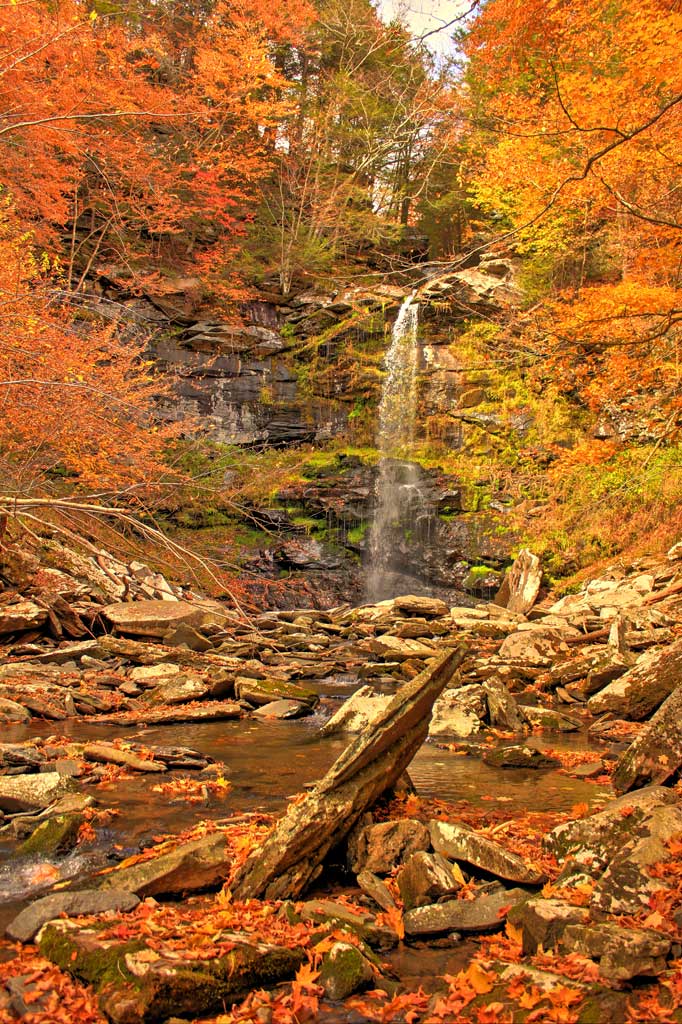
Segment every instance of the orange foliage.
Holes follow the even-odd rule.
[[[551,359],[544,370],[598,413],[632,406],[643,392],[642,411],[659,437],[680,412],[680,240],[678,157],[682,141],[682,69],[679,59],[682,11],[668,0],[631,0],[605,5],[599,0],[532,2],[490,0],[477,18],[468,44],[472,90],[470,113],[478,127],[481,155],[471,173],[475,195],[483,207],[498,214],[520,252],[525,253],[555,298],[528,314],[522,342]]]

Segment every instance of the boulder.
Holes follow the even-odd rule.
[[[574,952],[598,962],[600,974],[611,982],[620,983],[639,977],[657,977],[666,970],[666,960],[671,948],[671,938],[647,929],[625,928],[618,924],[605,922],[597,924],[568,924],[558,941],[561,952]]]
[[[173,675],[165,681],[161,682],[145,695],[144,699],[154,704],[160,704],[174,706],[201,700],[208,696],[211,690],[210,683],[199,676],[188,673],[182,672]]]
[[[332,716],[319,731],[321,736],[331,735],[337,732],[359,733],[379,719],[385,712],[392,699],[389,695],[377,694],[371,686],[363,686],[354,692]]]
[[[560,900],[539,898],[527,900],[516,905],[509,911],[508,920],[515,928],[521,928],[523,955],[534,955],[540,947],[546,952],[554,949],[567,927],[573,924],[582,924],[589,921],[590,915],[587,909]]]
[[[397,866],[403,863],[416,852],[427,850],[431,843],[428,828],[417,820],[405,819],[391,821],[360,827],[351,835],[348,846],[348,862],[351,869],[356,875],[363,870],[378,874],[388,874]]]
[[[430,737],[450,736],[460,738],[465,738],[480,731],[488,709],[485,691],[481,685],[474,684],[445,690],[434,704],[429,733]]]
[[[357,876],[356,880],[359,888],[377,904],[382,910],[387,911],[395,908],[396,904],[394,899],[385,883],[376,875],[363,869]]]
[[[293,904],[284,904],[283,910],[287,918],[293,923],[300,921],[323,926],[333,931],[339,929],[348,930],[354,933],[364,942],[371,947],[381,950],[391,949],[398,943],[398,934],[387,925],[378,923],[374,915],[367,911],[350,907],[345,904],[328,899],[316,899],[297,904],[294,910]]]
[[[63,854],[74,848],[77,844],[80,827],[85,820],[82,814],[78,813],[71,814],[55,814],[40,823],[16,851],[17,856],[39,855],[44,857]]]
[[[36,901],[19,913],[6,928],[6,934],[12,939],[22,942],[31,942],[46,922],[62,917],[74,917],[111,911],[125,912],[133,909],[139,902],[139,898],[132,893],[113,889],[108,891],[94,890],[85,890],[74,892],[63,892],[51,894]]]
[[[30,712],[22,705],[8,698],[1,697],[0,700],[0,722],[24,724],[30,720],[31,716]]]
[[[296,896],[320,872],[322,863],[328,852],[342,841],[361,817],[384,791],[391,788],[403,773],[426,737],[433,703],[444,687],[452,678],[465,653],[462,649],[446,651],[418,676],[398,691],[380,718],[349,745],[318,784],[299,802],[291,804],[286,814],[260,846],[251,853],[233,879],[232,890],[236,899],[258,897],[283,898]]]
[[[524,885],[541,885],[547,879],[544,874],[504,847],[461,824],[434,820],[428,822],[431,840],[434,850],[451,860],[468,865],[504,880]]]
[[[100,888],[122,890],[135,893],[138,897],[180,895],[220,886],[226,879],[231,869],[225,833],[214,832],[197,839],[182,843],[169,851],[164,853],[165,843],[157,855],[141,861],[134,857],[131,864],[124,861],[106,873],[98,876]]]
[[[553,709],[527,705],[520,705],[520,710],[532,727],[554,732],[566,733],[580,730],[580,724],[562,713]]]
[[[665,783],[676,775],[682,763],[682,685],[679,685],[665,701],[618,761],[613,776],[613,787],[619,794],[648,785]]]
[[[561,762],[557,759],[545,754],[537,748],[521,744],[503,746],[487,751],[484,755],[483,759],[485,763],[498,768],[521,768],[537,770],[546,770],[561,767]]]
[[[76,791],[77,787],[75,783],[56,772],[46,772],[37,774],[24,774],[0,777],[0,810],[11,813],[16,812],[42,810],[65,794]]]
[[[644,720],[666,700],[679,684],[682,678],[682,639],[666,647],[645,652],[630,670],[590,698],[588,708],[593,715],[598,716],[609,712],[621,718],[639,721]]]
[[[433,854],[423,851],[418,851],[407,860],[398,876],[398,885],[405,911],[420,906],[431,904],[458,891],[462,887],[463,879],[461,872],[453,870],[444,857],[437,853]]]
[[[518,629],[514,632],[509,634],[502,643],[499,650],[499,658],[504,662],[523,667],[538,668],[549,668],[555,661],[560,653],[568,653],[568,648],[565,643],[566,638],[572,635],[573,631],[568,632],[552,627],[538,627],[530,629]]]
[[[502,928],[510,908],[527,898],[525,890],[517,888],[509,890],[501,888],[478,896],[472,900],[451,900],[436,904],[414,908],[404,915],[405,935],[414,936],[433,935],[451,932],[487,932]]]
[[[272,678],[262,679],[254,679],[238,675],[234,683],[234,690],[236,697],[254,705],[264,705],[277,700],[287,700],[296,701],[307,706],[311,709],[315,707],[319,701],[319,696],[316,692],[286,681]]]
[[[50,922],[43,928],[39,945],[42,954],[62,969],[90,985],[97,991],[100,1009],[113,1024],[155,1024],[168,1019],[170,1015],[186,1017],[213,1015],[243,998],[253,989],[269,988],[286,979],[292,978],[304,959],[303,951],[258,942],[245,933],[218,932],[215,937],[217,948],[211,959],[194,957],[192,948],[182,949],[176,936],[166,943],[156,936],[153,946],[148,947],[143,938],[122,940],[107,934],[106,925],[82,925],[70,920]]]
[[[656,807],[634,830],[633,838],[621,844],[610,859],[605,871],[598,880],[593,892],[594,906],[611,914],[631,914],[651,905],[650,900],[655,893],[667,889],[669,882],[651,875],[648,870],[653,865],[676,859],[678,855],[669,846],[670,840],[679,839],[682,834],[682,808],[673,804]]]
[[[434,657],[436,652],[433,647],[422,641],[414,639],[405,639],[387,634],[369,640],[369,647],[372,652],[382,657],[397,661],[403,661],[413,658],[425,659]]]
[[[671,791],[662,787],[651,786],[610,802],[603,810],[578,820],[570,821],[554,828],[544,840],[546,847],[560,860],[580,850],[586,850],[588,855],[603,866],[608,862],[630,837],[635,829],[659,807],[674,803],[675,797]]]
[[[338,940],[323,956],[320,968],[319,984],[323,987],[327,998],[333,1001],[343,1000],[355,992],[369,986],[374,977],[374,970],[370,962],[355,945]]]
[[[421,616],[425,618],[434,618],[447,615],[449,614],[449,606],[443,601],[439,599],[424,596],[412,595],[404,595],[394,599],[393,603],[395,610],[401,614]]]
[[[515,613],[526,614],[534,605],[538,596],[542,579],[542,571],[539,557],[526,549],[522,549],[507,573],[495,598],[495,603],[505,607]]]
[[[527,724],[524,712],[520,707],[501,679],[493,676],[482,685],[488,708],[488,718],[491,726],[507,731],[522,733],[527,731]]]
[[[0,606],[0,636],[30,630],[39,629],[47,622],[48,610],[25,598],[14,603]]]
[[[183,624],[196,628],[211,624],[222,624],[226,617],[213,608],[206,608],[199,604],[191,604],[185,601],[168,601],[151,599],[126,603],[109,604],[102,609],[102,615],[118,632],[135,636],[161,638]]]

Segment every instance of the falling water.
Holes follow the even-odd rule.
[[[404,460],[409,454],[414,440],[417,402],[418,334],[418,305],[411,294],[402,304],[392,332],[392,339],[385,361],[386,373],[379,409],[378,447],[381,454],[376,489],[376,508],[368,540],[367,597],[373,602],[398,594],[395,583],[395,573],[409,567],[409,552],[412,529],[424,504],[419,485],[419,471],[415,464]]]

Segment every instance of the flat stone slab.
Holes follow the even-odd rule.
[[[229,875],[231,863],[228,853],[226,836],[221,832],[214,832],[193,841],[183,843],[168,852],[161,852],[156,856],[130,864],[123,862],[107,872],[96,877],[102,890],[114,889],[132,892],[141,898],[149,896],[176,895],[219,887]]]
[[[151,599],[126,603],[115,603],[105,606],[102,610],[102,615],[117,631],[134,636],[161,638],[181,625],[186,625],[196,628],[212,623],[220,624],[221,620],[215,612],[187,602],[172,600],[168,601]]]
[[[663,648],[649,651],[642,655],[631,669],[589,699],[588,708],[595,717],[609,712],[627,720],[642,721],[647,719],[678,687],[682,678],[682,639]]]
[[[503,927],[507,912],[511,907],[528,897],[526,890],[515,888],[510,890],[502,889],[482,895],[473,900],[453,900],[416,908],[407,912],[404,916],[405,934],[413,936],[442,934],[448,932],[489,932]]]
[[[61,892],[46,896],[33,903],[18,914],[6,928],[6,934],[11,938],[24,943],[30,942],[47,922],[63,916],[71,917],[102,913],[108,911],[126,912],[132,910],[140,901],[134,893],[112,889],[107,891],[95,890],[86,890],[75,892]]]
[[[39,628],[47,621],[48,610],[29,600],[21,600],[14,603],[0,607],[0,636]]]
[[[109,724],[132,727],[141,723],[149,725],[156,724],[168,724],[180,722],[197,722],[240,718],[244,713],[240,705],[231,701],[209,701],[199,704],[184,704],[171,707],[151,708],[97,716],[97,724]]]
[[[471,865],[501,879],[527,885],[542,885],[546,880],[546,876],[541,872],[527,865],[521,857],[507,850],[499,844],[480,835],[463,825],[432,820],[428,824],[434,850],[446,858]]]
[[[67,793],[76,791],[77,787],[74,782],[56,772],[46,772],[0,777],[0,810],[12,813],[14,812],[42,810]]]

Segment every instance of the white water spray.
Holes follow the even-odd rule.
[[[402,529],[402,538],[409,544],[409,536],[405,536],[406,524],[413,523],[423,503],[417,467],[404,459],[409,458],[414,439],[417,407],[417,374],[419,353],[418,336],[418,306],[412,293],[402,304],[392,332],[392,338],[385,362],[386,372],[379,409],[379,427],[377,443],[381,456],[376,488],[376,508],[368,539],[367,597],[371,602],[394,596],[391,580],[404,557],[396,546],[396,537]]]

